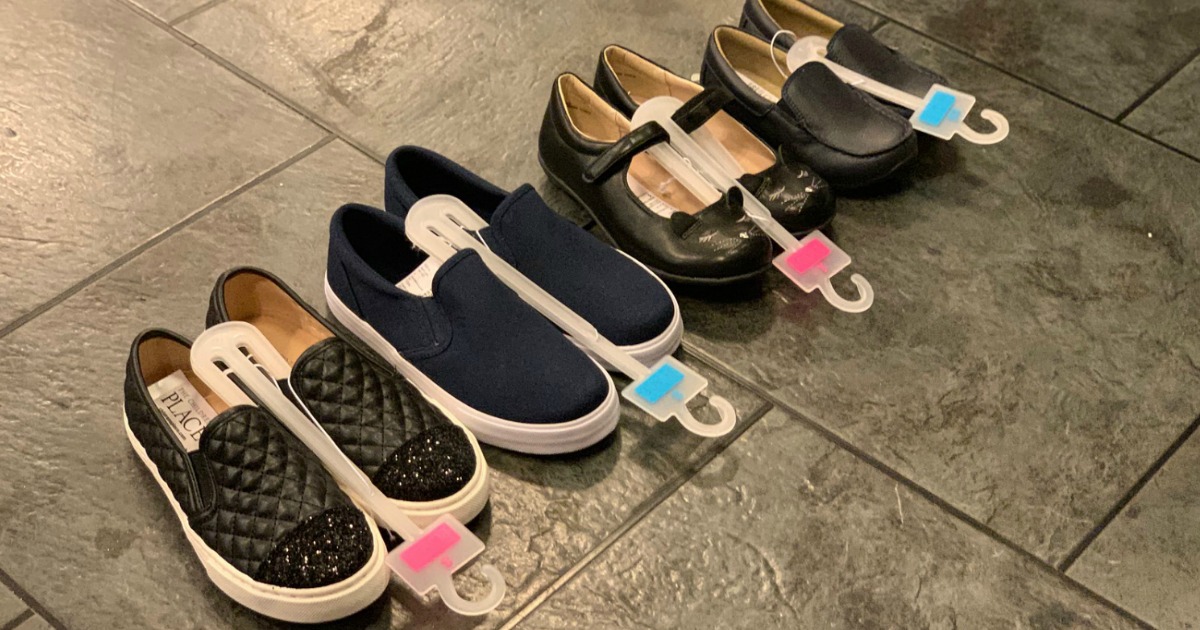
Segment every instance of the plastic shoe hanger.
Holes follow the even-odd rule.
[[[258,329],[249,323],[236,321],[219,324],[204,331],[194,342],[190,355],[192,370],[215,392],[229,404],[254,404],[241,387],[246,388],[315,454],[340,485],[386,527],[406,540],[387,555],[386,563],[416,594],[425,595],[435,589],[448,608],[462,615],[483,615],[494,609],[504,597],[506,586],[502,574],[493,565],[483,565],[480,569],[491,585],[490,593],[480,600],[468,601],[458,594],[452,576],[485,549],[484,543],[450,514],[443,515],[424,530],[418,526],[371,483],[367,476],[344,455],[320,425],[289,401],[273,379],[286,379],[291,367]]]
[[[873,288],[860,274],[852,274],[851,279],[860,292],[857,300],[849,300],[839,295],[832,285],[830,278],[850,264],[851,257],[818,230],[799,240],[772,218],[768,209],[737,180],[743,172],[716,137],[701,126],[690,135],[672,121],[672,116],[682,104],[680,100],[666,95],[647,100],[633,113],[632,122],[634,128],[655,121],[667,131],[670,138],[669,144],[660,143],[647,150],[661,165],[694,194],[710,203],[720,197],[720,191],[738,190],[743,195],[743,210],[770,238],[782,247],[783,252],[773,260],[774,265],[805,292],[820,291],[828,303],[845,312],[857,313],[867,311],[873,303]]]
[[[787,68],[790,73],[809,62],[819,62],[827,67],[846,83],[877,97],[913,111],[910,122],[914,129],[947,141],[957,134],[972,143],[983,145],[994,144],[1005,139],[1009,132],[1009,123],[1003,115],[991,109],[980,110],[980,116],[994,125],[995,129],[987,134],[971,129],[965,122],[967,115],[977,100],[974,96],[937,84],[932,85],[924,97],[913,95],[869,78],[829,60],[826,56],[829,39],[816,35],[798,38],[787,53]],[[787,77],[776,61],[776,68]],[[778,31],[776,36],[789,31]]]
[[[470,234],[489,226],[486,222],[457,198],[449,195],[431,195],[420,200],[411,207],[405,221],[406,234],[415,245],[436,260],[445,261],[461,250],[471,249],[477,252],[491,271],[528,303],[585,347],[634,381],[620,392],[623,397],[661,422],[673,416],[688,430],[703,437],[716,437],[727,434],[736,425],[737,413],[731,403],[719,396],[707,395],[707,403],[718,413],[719,421],[711,424],[699,422],[688,409],[688,403],[698,397],[704,397],[709,382],[701,375],[669,355],[650,367],[644,365],[604,337],[593,326],[489,250],[485,244]]]

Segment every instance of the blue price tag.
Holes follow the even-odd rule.
[[[664,364],[634,389],[637,395],[652,404],[660,400],[684,379],[684,375],[678,370],[668,364]]]
[[[948,114],[955,103],[955,97],[951,94],[939,91],[935,93],[921,113],[919,119],[922,122],[934,126],[941,124]]]

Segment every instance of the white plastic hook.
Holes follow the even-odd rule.
[[[868,310],[873,303],[874,294],[871,285],[860,274],[853,274],[849,277],[859,291],[859,297],[853,301],[845,299],[837,293],[828,277],[822,280],[818,288],[828,302],[844,312],[859,313]]]
[[[228,404],[254,404],[243,387],[251,393],[316,455],[341,486],[361,504],[379,522],[406,540],[388,555],[388,565],[415,591],[423,595],[435,587],[449,608],[463,615],[483,615],[496,607],[507,590],[503,577],[492,565],[482,566],[482,572],[491,584],[490,593],[482,600],[472,602],[461,597],[454,587],[452,575],[483,551],[484,544],[452,516],[445,514],[424,531],[372,484],[366,474],[347,458],[319,424],[290,402],[273,379],[288,377],[289,365],[257,328],[246,322],[235,321],[219,324],[204,331],[194,342],[190,354],[191,370]],[[271,373],[269,378],[259,366]]]
[[[860,298],[855,301],[845,300],[834,291],[828,279],[850,264],[851,257],[818,230],[799,240],[773,218],[768,210],[738,179],[742,174],[721,157],[720,142],[707,130],[702,127],[689,134],[671,119],[683,102],[668,95],[646,100],[634,113],[632,121],[636,127],[654,121],[668,131],[670,146],[661,144],[653,148],[661,153],[677,153],[682,159],[659,163],[677,178],[688,174],[676,171],[681,163],[699,173],[721,191],[737,190],[742,194],[744,212],[770,238],[784,250],[773,261],[774,265],[806,293],[818,289],[830,304],[844,312],[858,313],[867,310],[873,302],[873,292],[865,278],[856,274],[851,278],[860,289]]]
[[[832,61],[827,58],[828,39],[820,36],[807,36],[796,41],[787,53],[787,64],[789,71],[794,72],[808,62],[818,62],[826,66],[845,82],[876,97],[893,103],[913,111],[910,121],[914,129],[948,141],[956,134],[973,143],[982,145],[995,144],[1006,138],[1009,132],[1009,125],[1006,118],[995,110],[985,109],[980,111],[980,116],[995,127],[993,131],[983,133],[969,127],[965,119],[977,100],[974,96],[935,83],[922,98],[869,78]]]
[[[651,369],[644,365],[600,334],[595,327],[500,258],[462,228],[480,230],[487,224],[458,199],[448,195],[431,195],[420,200],[411,207],[405,221],[406,234],[416,246],[435,258],[444,261],[460,250],[474,249],[493,273],[524,300],[568,334],[578,343],[633,380],[622,392],[623,396],[662,422],[673,416],[689,431],[707,437],[716,437],[728,433],[736,423],[736,409],[720,396],[709,396],[708,402],[717,412],[720,419],[716,424],[705,424],[695,420],[685,404],[706,390],[708,383],[702,376],[668,355]]]

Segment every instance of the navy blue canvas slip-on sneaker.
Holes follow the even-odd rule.
[[[682,338],[683,326],[678,304],[668,287],[641,263],[602,242],[551,210],[532,186],[526,184],[508,193],[445,157],[425,148],[400,146],[386,160],[385,209],[403,220],[414,203],[430,195],[445,194],[457,197],[490,225],[477,235],[495,254],[592,324],[604,336],[644,364],[650,365],[676,350]]]
[[[598,442],[615,429],[621,411],[612,379],[599,365],[491,273],[476,253],[465,250],[439,264],[414,248],[405,236],[403,219],[367,206],[350,204],[339,209],[331,220],[325,292],[328,306],[336,319],[397,369],[428,398],[471,430],[480,441],[519,452],[546,454],[573,452]]]
[[[788,74],[786,54],[763,39],[732,27],[720,26],[710,36],[703,59],[700,80],[705,87],[724,89],[734,97],[725,110],[773,147],[786,146],[838,190],[860,187],[885,179],[917,156],[917,139],[911,124],[890,108],[868,95],[848,86],[831,70],[818,62],[809,62]]]
[[[189,340],[165,330],[148,330],[134,338],[127,363],[124,390],[125,431],[133,448],[167,498],[210,581],[235,601],[261,614],[290,622],[311,623],[331,621],[357,612],[380,597],[389,583],[385,544],[368,516],[346,495],[316,457],[266,409],[248,405],[228,405],[192,372]]]
[[[206,323],[210,327],[229,321],[244,321],[257,328],[290,367],[288,375],[272,375],[295,404],[316,422],[375,486],[418,525],[424,527],[445,513],[465,524],[479,514],[489,497],[489,472],[483,453],[472,434],[430,403],[415,388],[374,353],[336,325],[320,315],[281,280],[267,271],[248,267],[232,268],[219,276],[212,291]]]

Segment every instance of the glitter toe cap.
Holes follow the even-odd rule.
[[[377,471],[373,480],[376,486],[390,498],[407,501],[430,501],[449,497],[463,488],[473,476],[476,466],[474,450],[463,429],[454,425],[446,424],[420,433],[397,448]]]
[[[314,588],[333,584],[351,577],[365,565],[371,556],[373,542],[370,530],[370,525],[359,510],[349,506],[331,509],[307,518],[283,537],[275,546],[261,566],[255,579],[260,582],[291,588]]]

